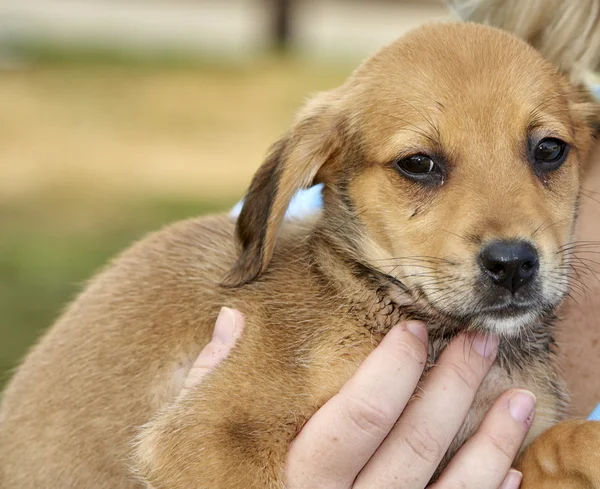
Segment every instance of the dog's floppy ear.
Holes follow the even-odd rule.
[[[446,0],[450,7],[460,19],[488,24],[508,31],[525,40],[541,52],[544,57],[550,61],[575,82],[580,82],[587,71],[596,71],[600,64],[600,0]]]
[[[245,201],[236,225],[236,237],[240,247],[239,258],[223,282],[224,286],[233,287],[240,286],[252,281],[265,270],[272,256],[278,232],[284,218],[289,202],[297,190],[308,187],[320,180],[326,168],[331,164],[342,145],[340,131],[335,104],[336,98],[333,92],[320,94],[307,104],[299,114],[294,125],[280,140],[273,145],[265,161],[254,176],[246,196]]]

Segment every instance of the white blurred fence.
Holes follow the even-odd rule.
[[[270,13],[265,0],[75,0],[0,0],[0,40],[31,39],[65,43],[100,43],[138,50],[169,49],[237,54],[264,48],[270,44],[272,31]],[[300,51],[327,57],[333,55],[362,56],[424,21],[447,17],[446,8],[437,0],[356,1],[330,0],[295,0],[293,20],[293,46]]]

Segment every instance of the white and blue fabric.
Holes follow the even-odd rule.
[[[303,189],[297,192],[292,199],[288,207],[285,218],[288,220],[301,220],[319,211],[323,206],[322,192],[323,184],[319,184],[307,189]],[[243,206],[243,200],[236,204],[230,212],[230,216],[236,219],[239,215]]]
[[[588,420],[595,421],[600,421],[600,404],[599,404],[590,415],[588,418]]]

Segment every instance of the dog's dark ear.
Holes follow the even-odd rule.
[[[236,226],[236,236],[240,249],[240,254],[237,261],[223,282],[224,286],[233,287],[240,286],[252,281],[265,270],[272,256],[278,232],[290,201],[297,190],[311,186],[333,161],[342,144],[341,136],[335,110],[335,95],[331,92],[321,94],[311,101],[299,114],[293,127],[277,142],[273,145],[265,161],[254,176],[247,193],[243,207]]]
[[[574,82],[581,82],[587,71],[596,71],[600,64],[600,0],[446,0],[450,7],[460,19],[491,25],[508,31],[525,40],[541,52],[543,56],[554,64]]]

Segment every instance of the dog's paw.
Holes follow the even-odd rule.
[[[518,467],[523,473],[523,481],[520,489],[600,489],[600,422],[580,420],[573,420],[560,423],[549,429],[536,439],[524,453],[519,460]]]

